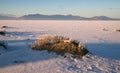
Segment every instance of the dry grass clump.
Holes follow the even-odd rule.
[[[84,44],[77,42],[79,41],[72,40],[66,37],[60,36],[44,36],[42,37],[33,44],[32,49],[35,50],[48,50],[48,52],[54,52],[60,55],[65,55],[63,54],[68,53],[72,54],[77,57],[78,56],[81,58],[88,53],[90,52],[86,49],[86,48]]]
[[[4,41],[0,41],[0,46],[1,46],[6,49],[7,49],[7,43]]]
[[[2,28],[8,28],[8,26],[2,26]]]
[[[101,28],[102,31],[109,31],[105,28]]]
[[[5,32],[4,31],[0,31],[0,35],[5,36]]]
[[[0,26],[0,28],[8,28],[8,26]]]
[[[116,32],[120,32],[120,29],[115,29]]]

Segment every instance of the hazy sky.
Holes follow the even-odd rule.
[[[120,18],[120,0],[0,0],[0,14],[4,14],[5,15],[7,14],[19,16],[27,14],[37,14],[35,13],[49,15],[58,14],[67,15],[69,14],[82,16],[87,17],[99,16],[103,15],[115,18]]]

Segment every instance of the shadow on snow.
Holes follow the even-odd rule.
[[[58,58],[58,56],[53,53],[47,53],[47,51],[36,51],[32,50],[30,46],[29,47],[29,43],[36,41],[34,40],[36,39],[29,40],[25,39],[27,40],[7,40],[8,44],[8,49],[4,51],[6,52],[0,55],[0,68],[11,66],[18,65],[26,63],[35,62],[48,60]],[[119,58],[120,52],[120,44],[116,43],[98,43],[100,44],[96,43],[87,43],[86,46],[87,44],[87,48],[93,55],[97,55],[105,58],[111,59],[115,59],[120,60],[120,56]]]

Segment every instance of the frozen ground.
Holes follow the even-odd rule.
[[[8,28],[0,28],[0,30],[4,30],[7,34],[6,36],[1,36],[0,34],[0,40],[2,41],[6,41],[8,44],[8,49],[4,49],[4,48],[0,46],[0,73],[120,73],[120,32],[114,30],[119,29],[120,29],[120,21],[41,21],[33,20],[35,21],[25,20],[0,20],[0,26],[8,26]],[[92,54],[93,55],[89,55],[82,60],[80,59],[64,58],[53,53],[48,53],[45,51],[34,51],[30,49],[30,45],[34,40],[38,39],[41,35],[46,35],[44,34],[55,35],[60,35],[69,37],[80,41],[86,44],[88,49]]]

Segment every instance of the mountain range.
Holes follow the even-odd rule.
[[[96,16],[89,18],[79,16],[69,15],[49,15],[35,14],[30,14],[28,15],[24,15],[20,17],[9,16],[5,15],[7,16],[3,15],[0,15],[0,20],[120,20],[120,18],[112,18],[105,16]]]

